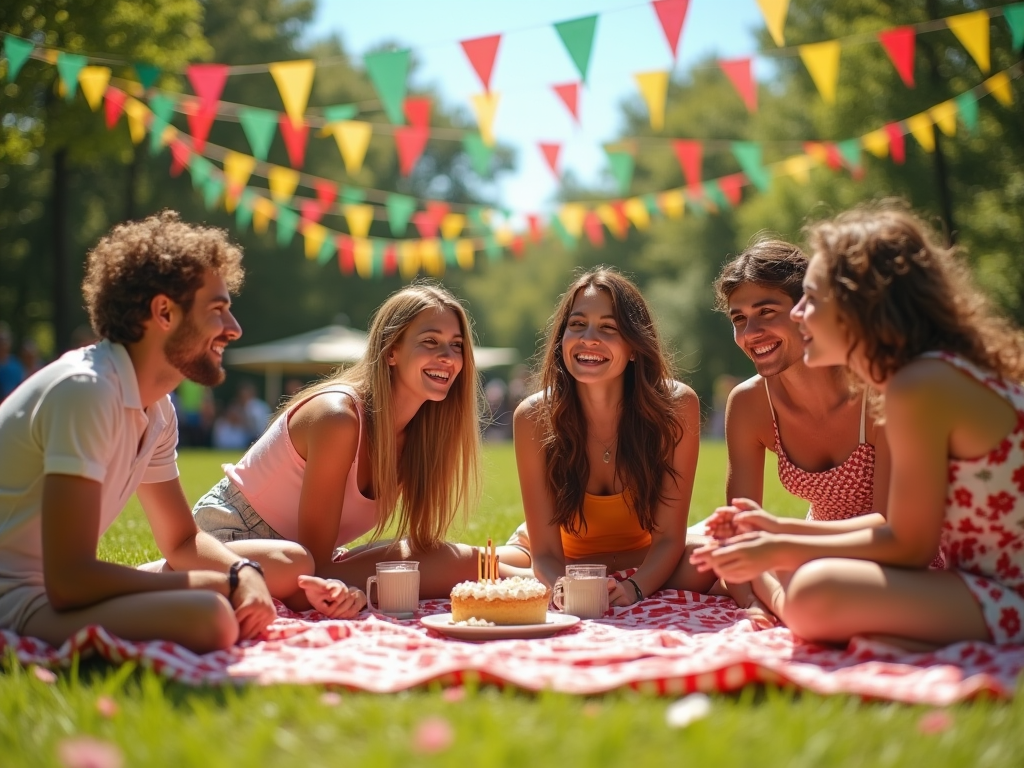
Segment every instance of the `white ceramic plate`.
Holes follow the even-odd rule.
[[[552,612],[547,612],[545,623],[538,624],[490,626],[471,626],[457,625],[452,622],[452,614],[448,613],[425,616],[420,619],[421,624],[442,634],[457,639],[475,641],[548,637],[578,624],[581,620],[576,616]]]

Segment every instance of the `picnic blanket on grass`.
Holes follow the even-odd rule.
[[[843,650],[800,641],[782,626],[757,631],[731,599],[665,589],[634,607],[614,608],[604,619],[585,621],[551,638],[473,643],[449,639],[419,624],[418,617],[450,611],[447,600],[422,601],[417,619],[395,620],[365,613],[353,620],[327,620],[315,612],[297,614],[278,604],[278,618],[258,640],[245,642],[229,650],[198,656],[170,642],[127,642],[98,627],[84,628],[57,650],[35,639],[0,631],[0,653],[12,653],[23,664],[69,667],[75,654],[95,654],[115,664],[133,661],[173,680],[191,684],[214,684],[230,682],[320,684],[376,692],[393,692],[433,683],[456,686],[470,679],[534,691],[547,689],[576,694],[596,694],[626,687],[674,696],[695,691],[733,691],[757,682],[790,685],[822,694],[852,694],[871,699],[943,705],[985,693],[1000,698],[1012,698],[1018,676],[1024,668],[1024,646],[999,648],[982,642],[961,643],[929,654],[909,654],[869,640],[856,640]]]

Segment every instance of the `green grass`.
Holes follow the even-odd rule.
[[[918,725],[930,708],[861,701],[845,696],[825,697],[771,688],[748,688],[738,695],[714,695],[711,716],[681,731],[666,727],[664,714],[671,700],[625,692],[590,698],[468,686],[463,699],[449,702],[437,688],[386,695],[342,692],[338,703],[322,702],[323,688],[306,686],[191,688],[166,681],[147,672],[91,662],[64,674],[51,686],[9,661],[0,673],[0,766],[56,766],[62,740],[84,734],[117,744],[127,766],[224,767],[289,766],[543,766],[743,765],[774,766],[1019,766],[1024,752],[1024,695],[1009,703],[981,701],[950,708],[951,726],[939,733],[923,733]],[[473,543],[505,536],[522,519],[511,447],[497,444],[486,449],[486,480],[482,507],[457,538]],[[100,543],[103,557],[132,565],[157,556],[143,514],[134,501]],[[721,443],[703,445],[690,522],[704,518],[723,498],[725,456]],[[220,463],[237,458],[226,453],[183,452],[180,462],[186,494],[192,502],[221,476]],[[449,724],[455,737],[449,749],[427,755],[415,747],[415,730],[427,718],[441,718]],[[765,506],[784,514],[803,515],[804,503],[787,496],[769,471]],[[101,696],[114,700],[118,713],[105,718],[96,707]]]

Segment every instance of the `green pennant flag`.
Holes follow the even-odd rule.
[[[212,172],[213,166],[210,162],[203,157],[198,155],[193,155],[189,166],[194,188],[197,189],[204,187]]]
[[[455,240],[441,238],[441,249],[444,256],[445,262],[448,266],[458,266],[458,261],[456,253],[456,244]]]
[[[366,193],[364,189],[357,187],[347,186],[342,189],[340,195],[341,203],[353,205],[363,203],[366,198]]]
[[[619,194],[626,194],[630,188],[634,171],[635,163],[634,157],[629,152],[612,152],[608,151],[607,155],[612,174],[616,180],[618,187]]]
[[[467,211],[467,216],[470,229],[486,231],[490,229],[484,217],[484,208],[480,206],[470,206]]]
[[[73,101],[77,92],[78,84],[78,76],[81,70],[87,65],[88,61],[86,57],[81,55],[58,52],[57,61],[57,66],[60,78],[66,90],[65,97],[67,101]]]
[[[339,105],[329,106],[324,109],[324,117],[327,123],[331,123],[353,119],[358,113],[358,107],[354,104]]]
[[[405,233],[410,219],[417,206],[417,202],[414,198],[398,194],[389,194],[386,203],[386,208],[389,224],[392,234],[396,237],[402,237]]]
[[[299,214],[293,210],[283,205],[278,205],[276,213],[277,228],[276,233],[276,240],[278,245],[282,247],[288,246],[294,237],[300,218]]]
[[[484,247],[486,255],[489,261],[496,261],[500,259],[502,255],[502,249],[493,234],[488,234],[484,236]]]
[[[383,105],[389,120],[397,126],[405,123],[403,107],[407,88],[406,82],[409,65],[409,50],[373,53],[364,56],[364,65]]]
[[[155,84],[161,73],[160,68],[152,64],[140,63],[135,63],[134,67],[140,82],[144,90],[149,90]]]
[[[857,138],[853,138],[835,143],[838,149],[845,162],[854,169],[861,167],[861,141]]]
[[[770,175],[764,167],[762,161],[762,150],[761,145],[755,142],[743,142],[737,141],[731,143],[731,148],[744,173],[757,188],[762,191],[767,191],[770,185]]]
[[[1011,29],[1012,37],[1012,41],[1011,46],[1013,50],[1024,48],[1024,3],[1017,3],[1003,7],[1003,15]]]
[[[33,42],[16,37],[8,34],[4,39],[3,54],[7,59],[8,63],[7,70],[7,79],[11,82],[15,81],[21,69],[30,56],[34,48]]]
[[[248,142],[255,157],[261,161],[266,161],[275,133],[278,122],[278,114],[272,111],[247,107],[238,110],[239,119]]]
[[[215,177],[210,177],[205,181],[203,192],[205,206],[209,210],[215,209],[224,191],[224,183],[222,179]]]
[[[473,170],[478,176],[489,177],[491,173],[491,159],[493,155],[493,149],[485,144],[479,133],[467,132],[463,138],[463,147],[470,159]]]
[[[727,210],[732,207],[720,186],[717,180],[710,180],[703,183],[702,187],[705,196],[721,210]]]
[[[149,141],[150,154],[156,155],[163,147],[163,133],[173,117],[175,103],[173,99],[162,94],[155,94],[149,101],[149,106],[154,115],[150,126]]]
[[[652,216],[657,216],[662,214],[661,210],[658,204],[656,195],[652,193],[648,193],[641,196],[640,198],[648,212]]]
[[[549,221],[549,228],[554,231],[561,241],[564,247],[570,250],[576,249],[578,243],[577,239],[572,236],[565,227],[557,215],[552,215]]]
[[[249,230],[253,216],[253,210],[252,203],[255,195],[250,189],[245,189],[239,199],[236,209],[236,228],[243,231]]]
[[[556,23],[555,28],[580,74],[582,82],[586,83],[590,57],[597,24],[598,16],[594,15],[572,20]]]
[[[973,94],[969,92],[958,96],[954,99],[961,118],[968,132],[972,133],[976,130],[978,121],[978,109],[977,102]]]
[[[328,236],[325,239],[317,255],[316,260],[318,264],[323,265],[330,261],[337,252],[337,244],[335,236]]]
[[[384,268],[384,255],[386,244],[385,240],[375,239],[371,241],[373,250],[371,262],[371,276],[378,279],[383,278]]]

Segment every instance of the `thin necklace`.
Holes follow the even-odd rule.
[[[617,441],[617,436],[605,448],[602,458],[604,463],[606,464],[610,463],[611,457],[611,448],[615,445]],[[594,437],[595,442],[598,442],[599,448],[603,444]]]

